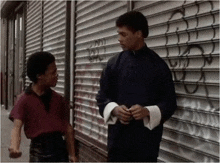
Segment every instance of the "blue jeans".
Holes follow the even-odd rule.
[[[67,148],[66,149],[66,144],[62,137],[62,134],[60,133],[55,132],[55,133],[44,134],[35,138],[31,140],[30,149],[30,162],[69,162]]]

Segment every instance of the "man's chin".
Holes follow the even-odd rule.
[[[128,49],[125,47],[121,47],[123,51],[126,51]]]
[[[51,87],[55,87],[57,84],[58,83],[53,83],[55,84],[51,85]]]

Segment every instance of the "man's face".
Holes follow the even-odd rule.
[[[41,75],[42,83],[44,85],[48,87],[55,87],[58,79],[57,70],[55,62],[54,62],[50,64],[49,63],[47,70],[46,69],[45,74]]]
[[[118,40],[123,50],[138,50],[139,38],[138,32],[134,32],[134,33],[125,26],[121,26],[123,27],[118,27],[118,31],[117,29],[118,35],[119,35]]]

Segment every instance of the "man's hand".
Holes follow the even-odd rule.
[[[149,116],[149,112],[147,108],[143,108],[143,107],[137,104],[138,105],[133,105],[129,110],[134,118],[136,120],[140,120],[148,116]]]
[[[9,157],[12,158],[17,158],[21,156],[22,154],[19,150],[20,143],[21,139],[21,130],[23,123],[22,121],[18,119],[14,119],[14,126],[11,133],[11,144],[8,150],[9,150]]]
[[[122,106],[118,106],[113,109],[112,114],[118,118],[122,123],[127,124],[128,124],[132,117],[132,116],[130,112],[126,106],[124,105],[120,105]]]
[[[69,158],[70,162],[78,162],[78,160],[76,156],[70,156]]]
[[[70,123],[67,125],[67,131],[65,135],[66,140],[67,148],[69,155],[69,161],[72,162],[77,162],[77,157],[75,155],[75,143],[74,134],[75,134],[73,129]]]
[[[22,154],[23,153],[18,150],[11,148],[7,149],[9,150],[9,157],[12,158],[17,158],[21,157]]]

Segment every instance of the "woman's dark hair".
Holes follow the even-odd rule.
[[[47,69],[49,64],[53,63],[55,61],[55,57],[50,53],[48,52],[44,52],[44,51],[42,52],[38,52],[34,53],[28,58],[27,65],[27,75],[30,79],[32,81],[36,84],[38,79],[37,76],[40,75],[44,74]]]
[[[149,32],[148,28],[148,24],[147,20],[143,14],[137,11],[132,11],[128,12],[120,16],[116,21],[116,26],[119,27],[125,26],[130,30],[133,32],[135,32],[139,30],[141,30],[144,38],[148,37]]]

